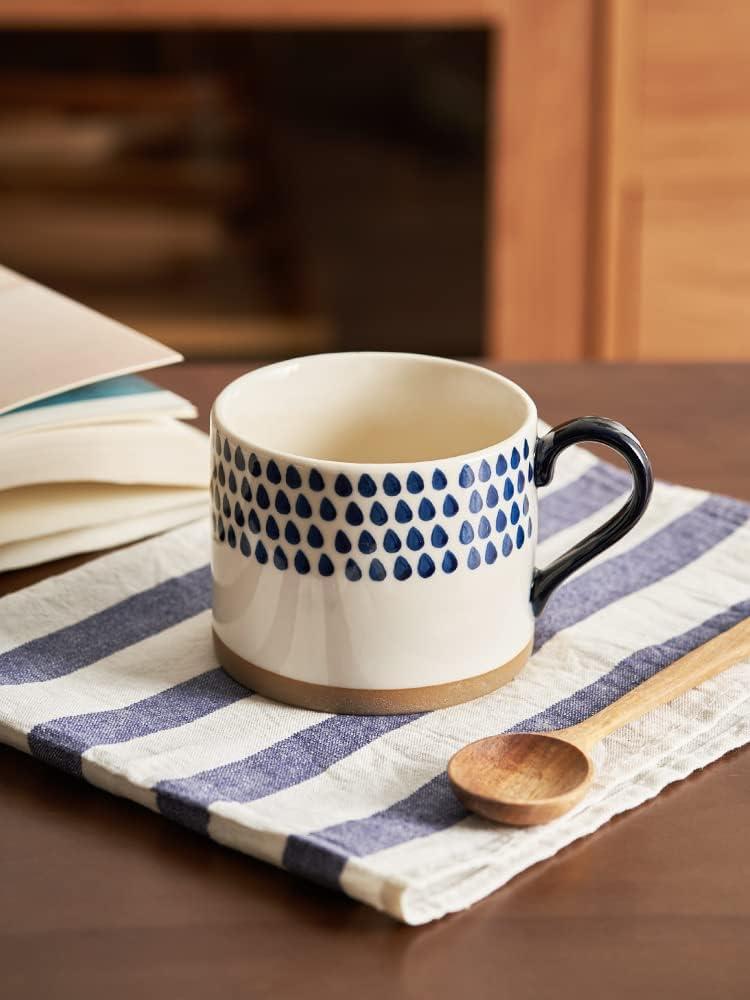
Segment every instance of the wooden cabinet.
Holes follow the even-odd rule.
[[[395,24],[406,30],[418,25],[483,26],[489,31],[491,58],[488,101],[486,354],[505,360],[750,358],[750,0],[359,0],[91,0],[2,0],[0,27],[88,26],[115,31],[122,27],[267,27],[355,25],[364,29]]]
[[[673,359],[750,358],[750,3],[744,0],[609,0],[599,36],[601,48],[598,123],[594,141],[600,181],[592,209],[595,215],[594,272],[596,279],[596,307],[591,318],[593,353],[606,358]]]

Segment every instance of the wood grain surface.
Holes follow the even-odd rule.
[[[523,874],[473,909],[422,928],[405,928],[366,907],[216,845],[130,803],[116,799],[7,748],[0,748],[0,995],[9,998],[167,997],[338,998],[413,1000],[466,996],[474,1000],[517,1000],[655,997],[745,999],[750,993],[750,853],[750,748],[735,752]],[[503,369],[533,393],[545,418],[555,422],[580,413],[603,413],[631,425],[649,450],[657,475],[750,499],[750,465],[746,445],[750,417],[749,366],[675,366],[513,365]],[[243,369],[238,365],[186,365],[159,373],[158,381],[190,396],[201,406],[204,425],[212,397]],[[0,589],[8,591],[76,563],[71,561],[0,577]]]
[[[595,290],[589,333],[597,357],[647,360],[674,359],[695,360],[749,358],[750,344],[747,334],[750,306],[747,245],[750,238],[750,47],[750,4],[745,0],[725,0],[719,5],[703,0],[604,0],[597,5],[596,74],[592,93],[595,126],[592,147],[595,182],[591,253],[591,280]]]

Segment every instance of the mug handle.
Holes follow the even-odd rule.
[[[571,445],[586,442],[600,443],[611,448],[624,457],[633,476],[633,489],[628,499],[617,513],[545,568],[534,570],[530,598],[534,615],[541,613],[553,591],[570,575],[590,560],[620,539],[638,522],[647,507],[653,487],[653,476],[649,459],[637,438],[624,425],[606,418],[590,416],[574,419],[558,425],[537,440],[534,463],[534,480],[537,487],[543,487],[551,481],[558,454]]]

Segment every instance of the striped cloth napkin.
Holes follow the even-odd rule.
[[[574,812],[542,828],[504,829],[467,814],[450,792],[445,773],[446,761],[464,743],[503,730],[548,730],[579,722],[683,654],[750,614],[750,504],[659,482],[647,515],[625,539],[570,580],[554,595],[538,623],[534,656],[516,680],[492,694],[468,704],[420,715],[387,717],[331,716],[275,704],[240,687],[217,668],[210,637],[209,529],[202,521],[107,556],[0,601],[0,740],[246,853],[341,890],[408,923],[419,924],[469,906],[523,870],[750,739],[750,662],[738,666],[606,739],[596,751],[597,777],[588,797]],[[619,506],[628,488],[627,476],[581,450],[568,451],[552,486],[542,492],[538,562],[545,564]]]

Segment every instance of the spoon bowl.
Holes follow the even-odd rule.
[[[593,779],[594,767],[588,751],[609,734],[736,664],[750,657],[750,617],[746,617],[724,632],[680,657],[596,713],[568,728],[546,733],[507,733],[482,739],[468,745],[454,755],[448,766],[448,776],[454,793],[468,809],[494,821],[517,826],[528,826],[548,822],[564,814],[582,799]]]
[[[519,826],[529,826],[547,822],[564,814],[583,798],[593,777],[593,762],[584,750],[558,734],[528,733],[508,733],[482,739],[468,745],[453,756],[448,766],[448,776],[455,794],[466,808],[496,822]]]

